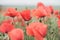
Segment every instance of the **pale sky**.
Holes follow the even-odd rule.
[[[35,5],[39,2],[42,2],[46,5],[60,5],[60,0],[0,0],[0,5]]]

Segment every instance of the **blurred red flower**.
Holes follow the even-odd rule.
[[[49,8],[51,13],[53,13],[53,11],[54,11],[52,6],[48,6],[48,8]]]
[[[15,8],[8,8],[6,11],[5,15],[8,16],[13,17],[17,16],[17,12]]]
[[[28,9],[26,10],[22,10],[21,14],[23,19],[27,21],[31,19],[31,14],[30,16],[31,11]]]
[[[59,11],[58,10],[54,10],[54,15],[58,15],[59,13]]]
[[[45,6],[42,2],[38,2],[37,5],[37,7],[42,7],[40,6],[45,7]]]
[[[43,37],[40,35],[39,36],[39,32],[35,31],[34,30],[35,40],[43,40],[45,38]]]
[[[34,30],[32,28],[28,27],[27,26],[26,31],[27,35],[32,36],[34,36]]]
[[[21,15],[21,12],[18,12],[17,19],[19,22],[22,18],[23,19]]]
[[[37,38],[42,40],[46,35],[47,31],[47,25],[44,24],[39,22],[35,22],[30,24],[29,24],[26,29],[27,36],[28,35],[33,36]],[[40,39],[40,37],[41,37],[41,38]]]
[[[22,29],[14,29],[8,33],[8,37],[9,36],[11,40],[24,40],[24,34]]]
[[[54,10],[54,15],[59,19],[60,19],[60,15],[59,10]]]
[[[4,22],[4,24],[3,22],[0,26],[0,32],[5,33],[7,33],[13,29],[14,29],[14,25],[13,25],[9,23]]]
[[[58,17],[56,18],[60,19],[60,14],[56,16]]]
[[[37,18],[43,17],[47,16],[47,12],[46,11],[43,7],[40,7],[36,9],[33,11],[32,9],[32,16],[36,17]]]
[[[17,18],[13,21],[18,22],[20,22],[20,26],[25,26],[25,22],[21,15],[21,12],[18,12]]]
[[[50,17],[51,15],[51,11],[49,7],[46,7],[45,9],[47,13],[47,16]]]
[[[49,7],[48,6],[45,8],[48,14],[49,12],[51,15],[51,11]]]

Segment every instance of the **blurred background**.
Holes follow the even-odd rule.
[[[53,6],[55,10],[58,9],[56,10],[60,10],[60,0],[0,0],[0,11],[3,11],[1,10],[5,11],[5,9],[9,7],[13,7],[19,9],[23,9],[27,7],[31,9],[36,7],[37,3],[40,2],[44,3],[46,6],[51,5]]]

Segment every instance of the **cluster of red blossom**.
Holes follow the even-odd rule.
[[[8,8],[4,14],[4,16],[8,16],[14,20],[7,19],[9,20],[4,20],[0,25],[0,32],[4,34],[5,33],[9,34],[8,35],[11,40],[24,40],[24,33],[23,29],[19,28],[15,28],[14,22],[15,23],[16,22],[20,22],[21,25],[19,26],[27,26],[25,27],[26,29],[26,33],[28,36],[32,36],[36,39],[34,40],[44,40],[45,35],[46,37],[47,31],[47,25],[41,22],[36,22],[38,21],[32,22],[28,24],[27,24],[24,22],[29,21],[34,17],[37,19],[47,17],[49,18],[53,13],[58,19],[58,27],[60,27],[60,15],[58,10],[54,10],[52,6],[46,6],[42,3],[40,3],[42,2],[38,3],[36,8],[34,9],[28,9],[20,11],[18,11],[14,8]],[[16,18],[16,19],[15,20],[15,18]]]

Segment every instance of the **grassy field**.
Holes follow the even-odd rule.
[[[57,35],[55,35],[55,31],[56,33],[58,32],[56,32],[57,29],[55,29],[56,28],[55,25],[56,25],[55,22],[56,21],[54,17],[51,17],[51,19],[50,20],[48,20],[48,23],[51,22],[51,26],[50,26],[51,28],[50,28],[51,30],[49,30],[49,32],[48,32],[49,35],[46,36],[49,38],[47,40],[52,40],[52,39],[55,40],[55,36],[57,36]],[[25,9],[26,7],[30,9],[36,8],[36,6],[12,6],[10,5],[10,6],[2,6],[3,13],[8,8],[10,7],[17,8],[19,10]],[[24,40],[34,40],[34,38],[26,35],[26,32],[25,35],[24,35],[25,37],[24,37],[25,39]],[[55,10],[60,10],[60,6],[53,6],[53,7]],[[54,34],[53,35],[55,35],[55,36],[52,36],[50,37],[50,32],[51,32],[51,30],[54,32]],[[2,15],[0,15],[1,16],[0,21],[2,21],[4,18],[2,17]],[[53,29],[55,30],[53,31]],[[48,36],[49,36],[49,37]],[[53,37],[54,37],[54,38]],[[50,38],[50,39],[49,39]],[[46,39],[45,39],[46,40]]]

